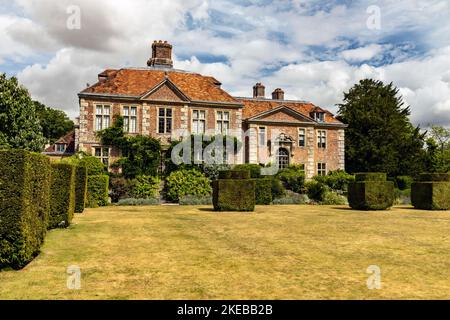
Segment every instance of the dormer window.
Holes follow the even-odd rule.
[[[55,152],[64,153],[66,149],[67,145],[66,144],[58,143],[55,146]]]
[[[318,122],[324,122],[325,120],[325,113],[323,112],[314,112],[313,117],[314,115],[314,120]]]

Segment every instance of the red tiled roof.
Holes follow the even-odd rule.
[[[67,145],[65,153],[73,153],[75,149],[75,131],[73,130],[60,138],[52,145],[51,145],[44,150],[44,152],[56,152],[55,149],[56,144],[65,144]]]
[[[248,119],[264,112],[283,106],[290,108],[313,120],[311,117],[311,112],[325,112],[327,116],[325,118],[325,123],[331,123],[342,124],[339,120],[335,119],[332,113],[313,104],[308,102],[304,102],[284,100],[258,99],[250,98],[235,98],[244,104],[243,113],[243,119]]]
[[[239,102],[219,87],[219,83],[215,78],[194,73],[184,72],[173,70],[164,70],[147,68],[149,69],[124,69],[116,70],[110,69],[103,71],[100,75],[107,78],[87,88],[80,93],[124,95],[139,97],[150,91],[164,80],[166,73],[169,80],[177,86],[190,100],[197,101],[236,103]]]

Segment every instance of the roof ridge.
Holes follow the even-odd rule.
[[[309,101],[305,100],[295,100],[287,99],[281,100],[277,99],[265,98],[260,98],[246,97],[238,96],[234,96],[232,97],[236,99],[249,100],[256,101],[279,102],[298,103],[310,104],[315,105],[315,104]]]

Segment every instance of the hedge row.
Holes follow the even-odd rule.
[[[348,201],[351,208],[361,210],[385,210],[392,206],[394,201],[394,183],[391,181],[386,181],[386,173],[357,173],[355,176],[355,182],[349,183],[348,188]]]
[[[88,207],[94,208],[100,206],[106,206],[108,203],[108,195],[109,175],[89,175],[87,181],[87,203]]]
[[[62,163],[51,163],[52,170],[51,179],[51,197],[50,214],[48,227],[50,229],[69,226],[73,218],[75,207],[75,168],[73,165]]]
[[[47,228],[49,209],[50,182],[51,170],[49,158],[42,155],[19,150],[0,151],[0,269],[7,266],[17,269],[22,268],[37,255],[44,239]]]
[[[87,192],[87,170],[86,166],[78,165],[75,170],[75,212],[78,213],[82,213],[84,210],[86,204]]]

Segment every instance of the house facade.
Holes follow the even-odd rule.
[[[303,165],[308,179],[317,174],[326,174],[329,170],[344,169],[344,133],[345,125],[340,122],[328,111],[308,102],[285,100],[283,90],[278,88],[273,91],[271,99],[266,97],[264,86],[260,82],[253,86],[253,97],[235,97],[226,92],[216,78],[173,68],[172,57],[172,46],[166,42],[156,41],[152,43],[152,56],[147,63],[147,67],[139,68],[108,69],[98,75],[98,82],[78,93],[80,108],[79,125],[75,132],[75,151],[83,151],[99,158],[106,164],[110,164],[120,157],[120,151],[101,144],[95,133],[112,125],[115,115],[121,115],[124,119],[124,130],[130,135],[148,135],[158,139],[166,146],[172,142],[182,140],[183,133],[213,135],[222,134],[241,138],[245,146],[236,154],[228,156],[227,161],[231,163],[248,163],[275,164],[280,167],[295,164]]]

